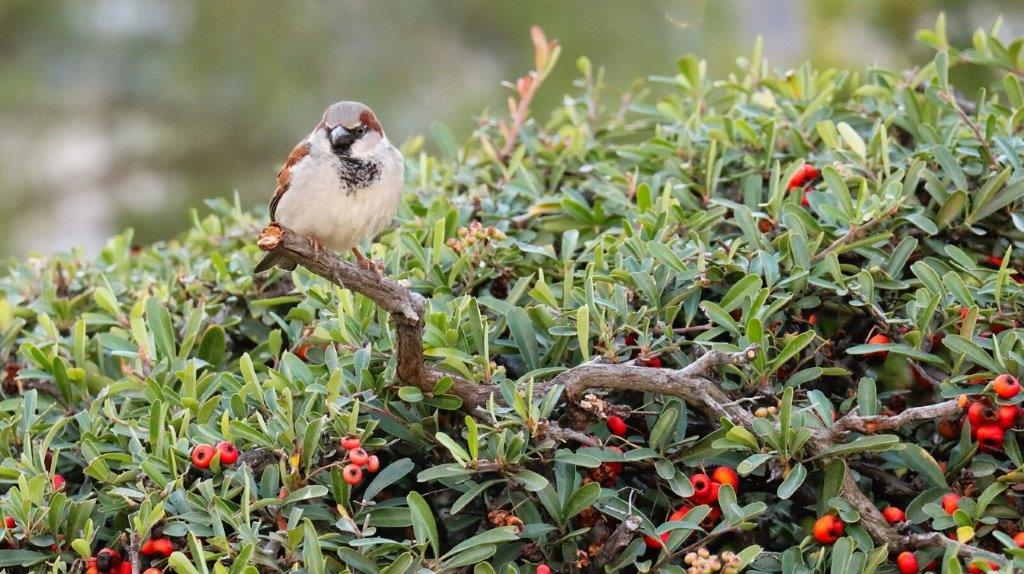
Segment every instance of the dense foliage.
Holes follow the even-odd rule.
[[[396,383],[393,326],[372,302],[303,270],[259,280],[250,273],[260,255],[252,241],[267,216],[218,199],[175,241],[137,249],[129,233],[113,238],[95,261],[76,253],[13,263],[0,282],[0,352],[7,366],[0,412],[2,511],[9,518],[0,565],[66,572],[110,546],[127,556],[133,534],[141,542],[170,539],[176,552],[151,564],[181,572],[533,572],[540,563],[559,573],[592,569],[609,535],[628,517],[640,517],[639,531],[610,557],[608,570],[678,572],[731,551],[748,572],[891,572],[901,551],[939,572],[961,572],[970,558],[957,543],[894,547],[908,533],[943,532],[998,561],[1024,558],[1011,537],[1021,531],[1022,455],[1013,429],[981,452],[968,424],[947,420],[911,420],[877,434],[849,432],[815,455],[809,446],[848,413],[888,416],[966,395],[983,405],[1017,403],[993,394],[995,376],[1021,374],[1024,246],[1023,40],[1002,44],[994,32],[979,31],[970,50],[948,47],[941,22],[920,39],[937,50],[934,62],[905,74],[881,69],[772,72],[757,52],[726,79],[711,81],[698,57],[683,57],[675,75],[637,85],[621,99],[612,99],[588,60],[579,60],[580,86],[545,122],[526,117],[530,96],[557,60],[558,47],[535,35],[537,70],[516,84],[510,120],[484,120],[472,140],[460,146],[441,125],[431,132],[438,156],[406,146],[409,191],[395,226],[372,247],[389,274],[429,298],[423,344],[429,361],[463,379],[495,387],[488,411],[467,413],[445,378],[432,393]],[[753,344],[759,349],[751,364],[716,368],[706,380],[753,414],[753,424],[711,416],[675,396],[621,389],[580,399],[553,390],[531,402],[529,389],[583,362],[633,362],[653,371],[686,367],[707,350],[737,351]],[[904,508],[906,518],[886,541],[863,525],[865,512],[839,494],[845,472],[878,508]],[[382,465],[352,485],[342,473],[340,440],[353,434]],[[990,89],[965,100],[948,84],[949,66],[983,66],[996,78]],[[231,440],[243,453],[238,463],[199,468],[190,461],[194,446]],[[691,478],[722,466],[739,470],[740,482],[702,500]],[[555,440],[537,430],[547,419],[600,440],[602,447]],[[824,545],[811,529],[818,516],[838,516],[844,535]],[[626,428],[603,418],[595,403],[622,413]],[[962,496],[949,512],[939,505],[950,491]]]

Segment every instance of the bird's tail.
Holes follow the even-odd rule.
[[[254,273],[258,274],[269,270],[276,266],[281,268],[286,271],[290,271],[295,269],[296,265],[294,261],[283,255],[273,252],[266,255],[255,268]]]

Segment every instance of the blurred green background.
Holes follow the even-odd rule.
[[[951,40],[969,45],[971,32],[1004,16],[1003,36],[1024,35],[1024,3],[1020,0],[705,0],[518,0],[514,2],[457,1],[197,0],[0,0],[0,241],[0,256],[45,253],[79,244],[94,252],[108,236],[126,226],[134,226],[139,243],[166,238],[187,226],[186,212],[203,198],[239,193],[248,207],[267,202],[275,174],[291,147],[312,128],[326,105],[340,99],[359,99],[373,106],[396,144],[427,130],[431,122],[440,120],[462,137],[469,134],[483,109],[503,113],[509,90],[500,84],[525,72],[533,61],[528,28],[537,23],[564,46],[562,60],[534,108],[542,114],[559,100],[577,74],[573,61],[582,54],[605,67],[612,89],[625,89],[634,78],[673,73],[676,58],[691,51],[708,60],[713,75],[727,72],[738,56],[749,54],[757,35],[764,35],[766,55],[774,66],[785,69],[808,59],[819,65],[904,67],[931,56],[913,41],[915,30],[932,25],[938,12],[946,11]]]

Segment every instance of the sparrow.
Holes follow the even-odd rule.
[[[380,272],[377,264],[365,257],[357,246],[363,239],[374,237],[390,224],[396,213],[403,190],[404,161],[401,153],[388,140],[374,112],[364,104],[352,101],[342,101],[329,106],[312,132],[295,146],[277,177],[277,186],[270,203],[271,220],[310,238],[315,251],[326,248],[339,252],[351,250],[360,266]],[[277,266],[290,271],[296,264],[284,255],[271,252],[255,268],[256,274]]]

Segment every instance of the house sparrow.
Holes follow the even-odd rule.
[[[312,132],[294,148],[277,177],[277,187],[270,204],[271,220],[311,238],[315,251],[324,247],[337,251],[351,250],[361,267],[377,269],[376,264],[364,257],[357,246],[362,239],[375,236],[393,220],[403,189],[403,158],[400,152],[388,141],[374,112],[362,103],[343,100],[330,106]],[[295,263],[283,255],[271,252],[255,267],[256,274],[268,270],[276,265],[288,270],[294,269]]]

